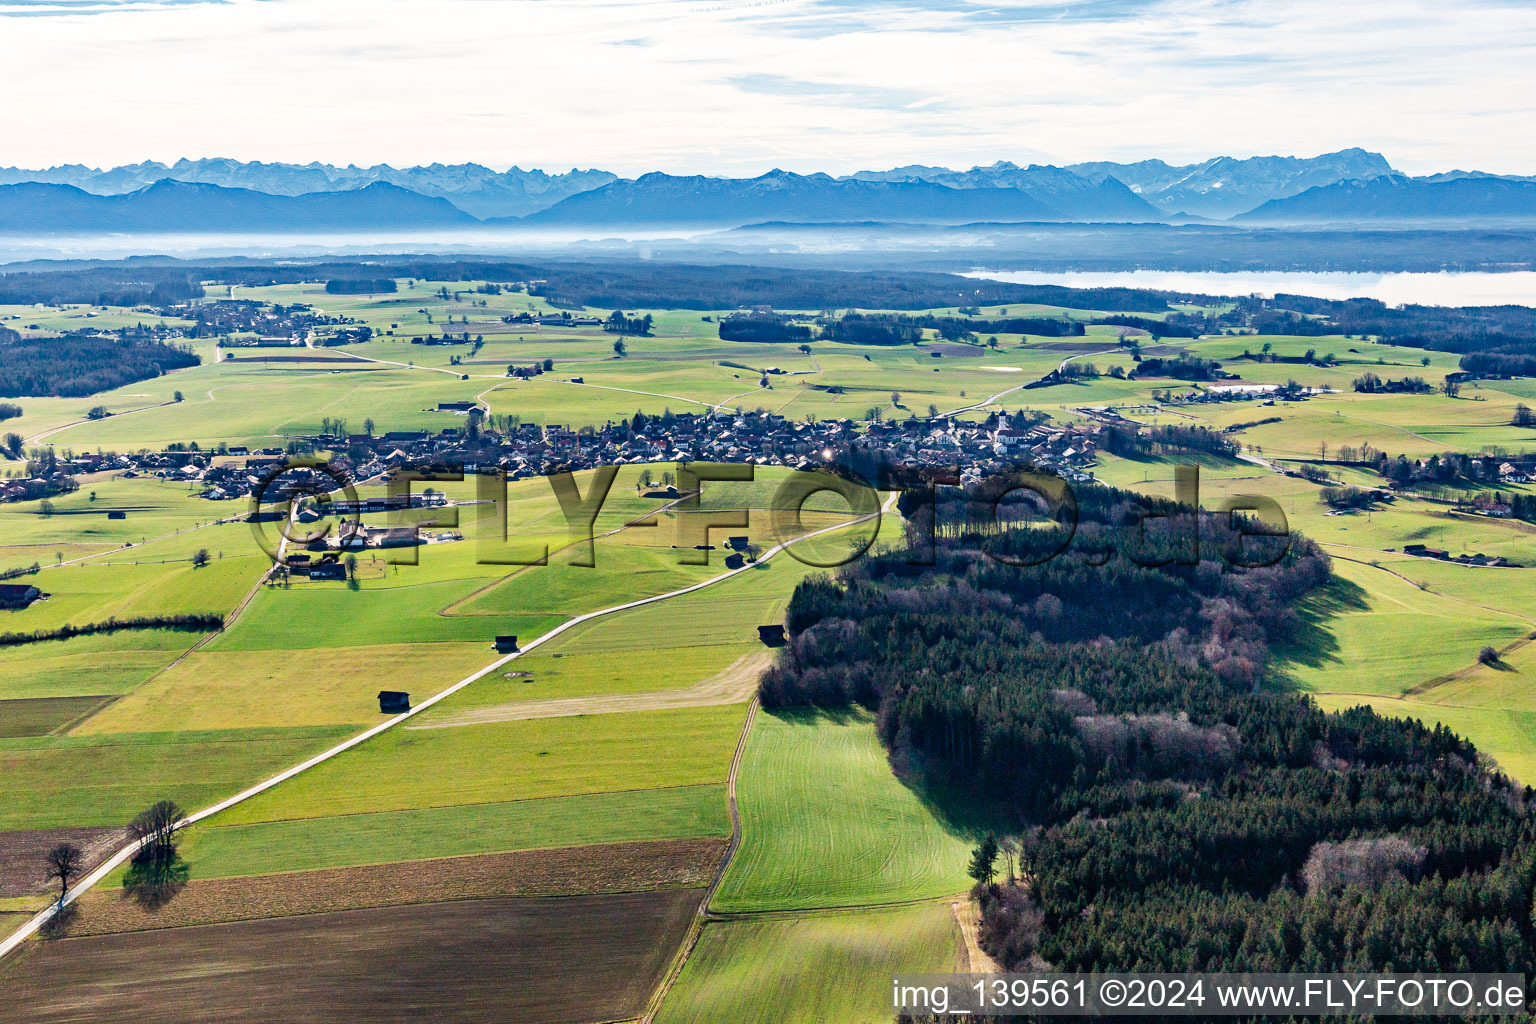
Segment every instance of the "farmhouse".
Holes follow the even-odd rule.
[[[0,608],[9,609],[22,609],[27,607],[42,596],[40,589],[35,586],[24,584],[0,584]]]

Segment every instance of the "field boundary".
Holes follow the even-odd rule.
[[[681,973],[697,944],[705,925],[710,919],[709,904],[722,881],[741,839],[741,829],[736,788],[739,771],[748,739],[760,705],[758,698],[754,695],[733,757],[727,780],[728,809],[732,826],[731,835],[717,870],[699,905],[686,937],[662,981],[648,1002],[641,1024],[650,1024]]]

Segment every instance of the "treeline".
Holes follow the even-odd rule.
[[[653,317],[649,314],[637,317],[630,317],[619,311],[614,311],[603,323],[603,331],[610,333],[617,333],[629,335],[646,336],[651,334],[653,322]]]
[[[1052,967],[1068,971],[1532,971],[1532,889],[1536,882],[1536,799],[1484,765],[1473,746],[1443,728],[1380,717],[1366,708],[1326,714],[1305,696],[1260,687],[1273,643],[1306,647],[1310,633],[1295,604],[1329,579],[1327,558],[1299,536],[1273,566],[1246,569],[1218,556],[1234,542],[1218,520],[1106,488],[1079,491],[1077,530],[1061,555],[1025,568],[1001,564],[986,553],[1030,563],[1051,554],[1069,533],[1062,512],[1019,530],[999,530],[979,494],[937,498],[940,527],[933,567],[911,566],[905,552],[887,552],[798,587],[788,608],[789,641],[760,685],[765,706],[859,704],[871,709],[894,762],[925,774],[932,794],[964,793],[999,835],[1015,837],[1006,878],[980,857],[981,944],[1010,970]],[[921,513],[922,500],[903,496],[907,509]]]
[[[1369,371],[1353,381],[1353,391],[1361,393],[1428,393],[1434,389],[1421,377],[1408,377],[1401,379],[1384,379]]]
[[[1240,444],[1223,434],[1200,426],[1165,425],[1128,429],[1113,427],[1106,431],[1104,445],[1111,453],[1125,457],[1184,452],[1194,452],[1230,458],[1239,454]]]
[[[159,259],[97,265],[86,269],[15,273],[0,276],[0,303],[168,304],[202,296],[201,280],[255,287],[362,277],[477,282],[531,282],[531,292],[565,308],[669,308],[707,311],[762,306],[811,310],[856,308],[919,309],[976,305],[1039,304],[1119,312],[1165,312],[1175,294],[1148,289],[1116,288],[1073,289],[1059,286],[1011,284],[940,273],[888,271],[860,272],[811,269],[671,264],[659,260],[522,262],[414,257],[393,262],[329,260],[279,263],[212,261],[201,264]]]
[[[201,272],[180,266],[149,266],[139,261],[85,269],[0,274],[0,304],[88,304],[126,306],[149,305],[169,305],[203,297],[204,292],[200,281],[217,277],[210,267]]]
[[[913,344],[923,340],[925,330],[933,330],[944,340],[975,342],[981,334],[1028,334],[1051,337],[1076,337],[1085,335],[1084,323],[1078,321],[1050,318],[975,319],[929,315],[847,313],[841,317],[823,316],[814,327],[793,323],[788,316],[768,313],[733,314],[719,321],[719,335],[723,341],[773,342],[821,340],[853,344],[891,346]]]
[[[392,278],[372,279],[356,279],[334,278],[327,281],[325,288],[326,294],[343,295],[385,293],[395,293],[398,289],[396,280]]]
[[[1185,355],[1170,359],[1157,357],[1141,359],[1130,375],[1135,378],[1162,377],[1192,381],[1204,381],[1218,379],[1225,375],[1220,370],[1220,364],[1214,360]]]
[[[31,396],[82,397],[141,380],[157,377],[170,370],[199,365],[200,360],[189,348],[148,340],[121,341],[93,335],[71,334],[56,338],[11,341],[0,345],[0,397]]]
[[[11,632],[0,634],[0,647],[16,646],[43,641],[69,639],[74,637],[135,630],[168,629],[202,632],[211,632],[223,629],[223,618],[215,614],[190,614],[120,619],[113,617],[101,622],[77,626],[67,624],[52,630],[39,630],[25,633]]]
[[[720,320],[717,328],[721,340],[764,343],[781,342],[803,342],[813,339],[813,331],[809,326],[791,323],[784,316],[760,315],[733,315]]]
[[[1113,315],[1092,320],[1092,324],[1124,327],[1142,330],[1153,336],[1154,340],[1165,338],[1196,338],[1203,332],[1197,327],[1174,321],[1166,321],[1126,315]]]

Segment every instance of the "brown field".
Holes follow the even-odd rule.
[[[402,905],[509,896],[555,896],[685,888],[707,885],[724,853],[725,839],[707,838],[536,850],[256,876],[193,880],[159,908],[147,908],[118,890],[94,890],[78,900],[80,910],[69,930],[70,938],[143,930],[173,928]]]
[[[85,852],[87,863],[93,867],[127,841],[127,829],[111,827],[10,831],[0,832],[0,898],[28,896],[38,893],[47,887],[45,856],[58,843],[73,842]]]
[[[113,698],[106,696],[81,696],[14,699],[0,701],[0,738],[28,737],[45,735],[66,724],[83,716]]]
[[[0,970],[0,1022],[155,1021],[159,1024],[243,1024],[247,1022],[516,1022],[520,1024],[579,1024],[636,1017],[683,937],[704,891],[693,889],[561,898],[500,898],[340,912],[221,925],[36,942]]]
[[[761,676],[772,661],[772,652],[762,651],[744,655],[719,673],[690,687],[669,690],[515,702],[450,714],[424,725],[404,726],[408,730],[428,730],[506,721],[712,706],[743,703],[751,699]]]

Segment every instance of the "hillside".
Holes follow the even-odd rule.
[[[1317,223],[1363,221],[1404,221],[1521,220],[1536,218],[1536,183],[1492,177],[1468,177],[1442,181],[1424,181],[1385,174],[1367,181],[1349,181],[1313,188],[1291,198],[1273,200],[1233,220],[1244,223]]]

